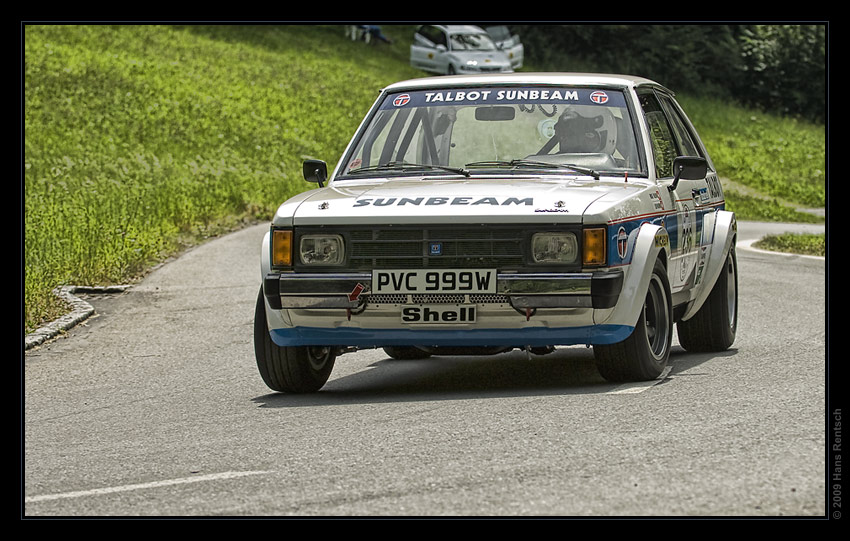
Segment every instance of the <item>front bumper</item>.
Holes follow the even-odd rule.
[[[623,284],[623,272],[583,272],[579,273],[501,273],[497,275],[497,295],[501,295],[517,310],[544,308],[586,308],[603,309],[616,307]],[[372,277],[370,273],[354,273],[271,273],[265,276],[263,287],[269,306],[274,309],[343,309],[360,310],[369,304],[372,293]]]

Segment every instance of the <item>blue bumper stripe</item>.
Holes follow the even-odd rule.
[[[279,346],[296,346],[317,345],[371,347],[415,345],[440,346],[536,346],[590,344],[611,344],[623,341],[631,334],[633,327],[620,325],[598,325],[579,327],[504,329],[458,330],[424,330],[297,327],[270,330],[272,341]]]

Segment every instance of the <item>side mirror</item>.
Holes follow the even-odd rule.
[[[325,161],[309,159],[303,162],[303,177],[309,182],[314,182],[318,183],[320,187],[324,187],[324,183],[327,178],[327,166]]]
[[[707,171],[707,162],[705,158],[699,157],[679,156],[673,160],[674,179],[671,185],[667,186],[669,191],[674,191],[676,188],[680,179],[695,180],[705,178]]]

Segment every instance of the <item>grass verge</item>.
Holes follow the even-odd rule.
[[[754,247],[765,250],[798,254],[818,256],[824,257],[826,254],[826,248],[825,235],[821,234],[788,234],[769,236],[753,244]]]

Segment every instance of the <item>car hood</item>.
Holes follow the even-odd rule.
[[[492,51],[453,51],[449,54],[458,61],[464,62],[472,60],[480,62],[496,64],[507,64],[509,61],[506,53],[501,50],[496,50]]]
[[[275,224],[281,226],[302,225],[468,223],[538,223],[542,222],[581,223],[587,208],[594,202],[603,201],[607,204],[594,206],[608,209],[623,199],[634,196],[639,187],[617,182],[571,180],[566,178],[555,180],[500,178],[483,179],[476,177],[465,180],[431,180],[419,177],[409,178],[402,180],[338,181],[331,186],[303,193],[281,206],[275,219]]]

